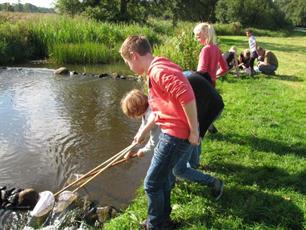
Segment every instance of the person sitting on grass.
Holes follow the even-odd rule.
[[[273,52],[269,50],[265,50],[265,49],[259,46],[257,48],[257,52],[260,57],[261,62],[260,60],[258,63],[258,68],[261,73],[268,75],[275,75],[275,71],[277,70],[278,66],[278,62],[277,58]]]
[[[31,188],[23,189],[18,188],[20,189],[13,188],[9,189],[5,186],[1,187],[0,188],[0,209],[9,209],[16,210],[20,209],[25,210],[32,210],[35,206],[37,203],[39,199],[39,195],[35,190]]]
[[[228,69],[230,70],[234,68],[235,68],[236,76],[239,77],[239,70],[238,65],[239,65],[238,61],[237,52],[237,48],[234,46],[232,46],[229,50],[229,51],[222,54],[223,57],[226,61],[228,65]]]
[[[250,64],[249,66],[251,55],[250,50],[248,49],[244,49],[243,52],[240,53],[239,60],[239,69],[243,70],[243,72],[248,73],[246,74],[251,75]]]

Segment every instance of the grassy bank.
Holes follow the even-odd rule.
[[[264,47],[273,50],[279,59],[279,68],[276,76],[257,75],[253,77],[246,77],[236,78],[229,74],[218,81],[217,86],[225,101],[225,109],[221,118],[215,123],[220,132],[214,135],[207,135],[203,142],[203,148],[201,158],[201,164],[206,166],[207,172],[224,180],[225,184],[224,194],[220,201],[215,202],[210,194],[210,190],[198,184],[183,182],[178,183],[173,191],[172,198],[173,211],[171,217],[180,223],[179,229],[292,229],[306,229],[306,203],[306,109],[306,62],[306,35],[294,37],[283,38],[277,37],[257,37],[258,43]],[[106,224],[104,229],[137,229],[139,222],[146,218],[146,198],[141,188],[134,202],[118,217]],[[245,37],[237,36],[221,36],[222,49],[226,49],[232,45],[236,45],[240,51],[248,45]]]
[[[173,28],[171,21],[155,19],[151,19],[143,24],[127,24],[101,23],[82,17],[71,17],[52,14],[9,13],[0,12],[0,54],[2,58],[0,60],[0,65],[16,64],[35,59],[43,59],[47,58],[51,61],[60,64],[97,64],[112,63],[121,61],[118,50],[123,41],[127,36],[135,34],[141,34],[147,36],[151,43],[155,45],[161,45],[170,38],[176,38],[181,37],[182,30],[191,36],[191,31],[195,24],[190,22],[179,22],[177,27]],[[216,24],[215,27],[218,35],[240,35],[244,34],[244,30],[238,23],[226,24],[228,25]],[[259,35],[274,36],[286,36],[288,32],[279,31],[275,32],[254,29],[255,33]]]

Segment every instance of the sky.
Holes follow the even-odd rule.
[[[53,6],[53,4],[54,0],[22,0],[19,2],[23,4],[28,3],[30,3],[36,6],[41,7],[52,8]],[[19,3],[18,2],[18,0],[0,0],[0,5],[1,3],[5,3],[7,2],[13,4]]]

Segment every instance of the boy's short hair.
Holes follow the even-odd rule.
[[[140,54],[142,56],[146,55],[148,53],[152,53],[152,49],[150,44],[147,38],[143,36],[135,35],[127,37],[121,46],[120,51],[119,51],[122,57],[126,59],[130,59],[131,55],[131,52],[136,52]]]
[[[253,30],[249,28],[248,28],[244,31],[248,33],[253,33]]]
[[[141,116],[145,113],[148,108],[149,104],[148,103],[148,98],[141,90],[135,89],[126,94],[122,99],[121,102],[121,106],[123,113],[129,117],[134,118]]]
[[[257,49],[257,51],[262,52],[266,51],[263,49],[265,48],[263,48],[260,46],[258,46]]]
[[[37,203],[39,199],[39,195],[34,189],[30,188],[26,189],[25,189],[19,193],[18,200],[18,206],[26,206],[31,208],[32,209],[34,208]]]

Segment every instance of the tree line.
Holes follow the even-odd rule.
[[[269,29],[289,28],[295,26],[299,26],[306,27],[306,0],[55,0],[55,10],[59,13],[73,15],[83,15],[98,21],[121,22],[138,22],[142,23],[147,21],[148,17],[158,17],[166,19],[171,19],[174,25],[180,20],[189,21],[208,21],[212,23],[218,22],[225,23],[239,23],[243,27],[253,27]],[[13,4],[5,3],[0,5],[0,10],[31,12],[49,12],[53,10],[34,6],[31,4]]]
[[[149,16],[166,18],[167,19],[172,19],[174,25],[178,20],[197,21],[203,21],[227,23],[236,22],[240,23],[244,27],[252,27],[272,29],[285,28],[296,26],[301,26],[306,27],[306,0],[116,0],[112,1],[108,0],[56,0],[56,7],[59,12],[73,15],[81,13],[91,18],[102,21],[129,21],[144,22]]]
[[[0,4],[0,11],[18,12],[23,12],[40,13],[53,13],[55,12],[54,9],[41,7],[38,7],[34,5],[29,3],[24,4],[18,3],[19,4],[2,3],[4,4]]]

